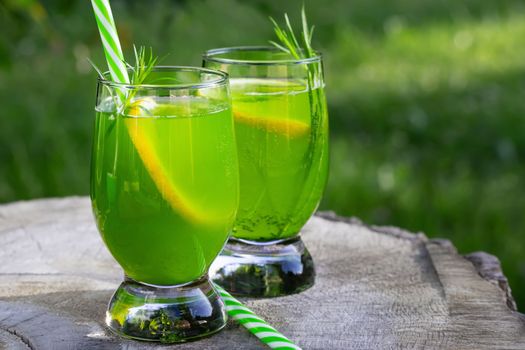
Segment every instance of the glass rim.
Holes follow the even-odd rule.
[[[208,50],[202,54],[203,60],[218,63],[234,65],[259,65],[263,66],[280,65],[293,65],[314,63],[321,62],[322,58],[322,54],[318,51],[314,49],[315,55],[314,57],[296,59],[292,58],[286,59],[258,60],[237,59],[229,58],[216,57],[216,55],[233,52],[246,51],[260,52],[271,51],[284,53],[285,52],[276,47],[272,46],[236,46],[232,47],[217,48]]]
[[[152,71],[179,71],[198,72],[210,74],[216,76],[216,78],[209,81],[190,83],[157,84],[139,84],[121,83],[113,81],[106,77],[110,77],[110,72],[109,70],[102,73],[103,77],[99,75],[97,79],[98,83],[106,86],[131,90],[148,89],[164,89],[173,90],[194,89],[198,89],[222,86],[228,84],[228,73],[221,71],[202,67],[186,66],[178,66],[161,65],[153,67]],[[128,68],[129,72],[132,69]]]

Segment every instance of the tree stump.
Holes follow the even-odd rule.
[[[485,253],[474,253],[462,258],[448,240],[428,240],[423,234],[412,234],[397,228],[366,226],[357,220],[338,217],[330,213],[321,213],[311,219],[301,234],[315,261],[318,277],[314,287],[300,294],[272,299],[243,299],[248,306],[304,349],[395,349],[399,348],[434,349],[525,349],[525,318],[518,313],[506,279],[501,271],[498,259]],[[0,348],[13,349],[207,349],[265,349],[261,343],[232,320],[226,329],[215,336],[197,342],[170,346],[126,340],[113,335],[104,327],[104,315],[107,303],[123,277],[121,270],[105,248],[96,229],[88,198],[71,197],[67,198],[19,202],[0,206]]]

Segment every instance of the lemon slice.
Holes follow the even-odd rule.
[[[274,96],[287,95],[307,91],[307,86],[299,81],[294,81],[271,79],[247,78],[237,78],[230,80],[233,98],[233,114],[236,123],[249,126],[269,133],[273,133],[291,138],[299,137],[307,134],[310,130],[310,126],[308,122],[293,119],[281,118],[274,116],[265,114],[260,111],[255,111],[250,107],[258,102],[245,103],[244,98],[248,97],[267,96]],[[240,100],[235,100],[237,95]]]
[[[299,137],[307,134],[310,129],[310,125],[301,121],[289,119],[281,119],[270,117],[253,116],[243,112],[239,111],[234,108],[233,111],[234,119],[236,123],[242,124],[268,132],[287,136],[291,138]]]
[[[204,210],[200,208],[188,198],[183,193],[171,179],[158,156],[153,142],[148,134],[143,132],[139,124],[141,116],[148,115],[148,111],[155,107],[155,102],[150,98],[143,98],[133,102],[127,110],[125,114],[138,118],[125,118],[125,123],[131,140],[152,180],[163,197],[170,205],[172,209],[189,221],[195,224],[212,224],[219,218],[215,218]]]

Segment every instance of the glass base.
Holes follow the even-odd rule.
[[[209,281],[208,276],[188,284],[177,286],[159,286],[144,284],[126,277],[112,297],[106,313],[106,323],[111,330],[124,337],[140,340],[168,343],[184,342],[194,340],[214,334],[224,327],[227,319],[223,302]]]
[[[215,260],[210,269],[211,279],[234,295],[250,297],[275,297],[298,293],[303,291],[314,285],[315,273],[313,260],[300,237],[291,239],[263,243],[230,238],[219,257]]]

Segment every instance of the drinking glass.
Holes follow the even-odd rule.
[[[209,279],[207,273],[210,265],[224,245],[232,229],[238,205],[238,167],[227,74],[202,68],[180,67],[155,67],[143,84],[129,85],[116,83],[104,78],[99,79],[97,89],[96,114],[91,171],[91,199],[96,222],[104,243],[124,271],[125,277],[110,301],[106,316],[106,324],[116,333],[135,339],[166,342],[182,342],[213,334],[225,326],[226,318],[224,305]]]
[[[286,52],[270,47],[233,47],[207,51],[203,56],[203,66],[229,73],[232,94],[232,104],[239,161],[240,179],[240,200],[239,209],[231,237],[225,248],[210,270],[213,279],[234,294],[249,296],[277,296],[300,292],[314,285],[315,272],[312,258],[299,236],[301,229],[317,208],[326,183],[328,170],[328,120],[324,90],[322,59],[319,54],[312,58],[296,59]]]

